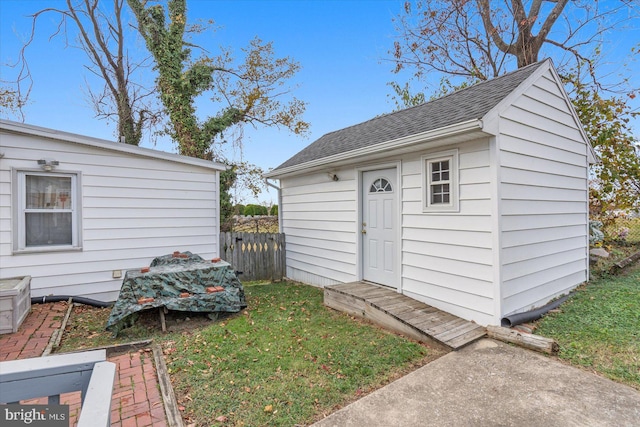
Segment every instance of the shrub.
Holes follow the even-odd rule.
[[[271,207],[270,214],[270,215],[274,216],[278,216],[278,205],[274,205]]]
[[[247,216],[254,216],[267,215],[268,213],[267,208],[264,206],[252,204],[247,204],[244,210],[244,215]]]

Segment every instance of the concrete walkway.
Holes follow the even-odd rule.
[[[315,424],[314,427],[344,426],[404,426],[617,426],[640,426],[640,392],[633,389],[528,350],[484,338],[456,352],[452,352],[359,400]]]
[[[148,350],[140,350],[108,357],[109,361],[116,363],[116,377],[112,397],[111,427],[151,427],[166,427],[167,422],[152,353]],[[31,312],[16,333],[0,335],[0,361],[40,357],[46,348],[55,330],[60,328],[68,306],[65,302],[32,305]],[[71,427],[76,424],[80,408],[80,392],[61,394],[60,403],[69,405]],[[21,403],[46,404],[46,399],[34,399]]]

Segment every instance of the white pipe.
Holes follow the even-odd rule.
[[[269,181],[269,178],[265,178],[265,184],[277,190],[278,215],[278,219],[279,233],[283,233],[283,227],[282,204],[282,197],[281,188],[277,186]]]

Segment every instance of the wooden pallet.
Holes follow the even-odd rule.
[[[324,291],[324,303],[331,308],[357,316],[368,319],[381,326],[409,336],[420,341],[435,341],[451,349],[456,350],[486,335],[486,329],[480,325],[463,319],[398,293],[392,289],[364,282],[355,282],[344,284],[325,286]]]

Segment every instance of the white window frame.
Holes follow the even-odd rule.
[[[459,156],[457,148],[452,150],[444,151],[421,156],[422,164],[423,202],[423,212],[459,212]],[[448,161],[450,166],[449,172],[449,180],[440,182],[432,182],[431,165],[443,161]],[[432,185],[437,185],[440,183],[449,185],[450,198],[448,203],[431,203]]]
[[[35,253],[69,251],[78,251],[82,250],[82,239],[81,232],[82,228],[81,179],[81,173],[77,171],[57,171],[47,172],[35,169],[12,169],[13,195],[13,252],[17,254],[22,253]],[[26,214],[28,210],[26,208],[26,176],[38,176],[67,177],[71,178],[71,205],[70,210],[64,212],[71,212],[72,222],[71,230],[72,236],[71,245],[29,246],[26,245]]]

